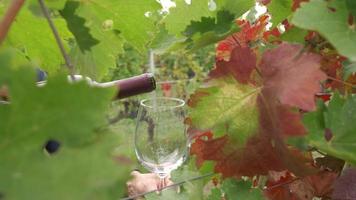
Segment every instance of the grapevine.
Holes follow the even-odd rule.
[[[0,6],[0,199],[114,199],[127,198],[126,181],[130,179],[129,172],[138,168],[131,140],[139,101],[143,96],[112,103],[113,89],[91,87],[85,82],[68,83],[67,75],[82,74],[99,82],[119,79],[147,72],[148,52],[154,52],[159,86],[157,93],[166,96],[175,95],[187,100],[189,114],[185,120],[191,140],[190,158],[181,168],[172,173],[172,181],[177,183],[158,194],[151,191],[144,194],[146,199],[269,200],[356,199],[356,123],[356,5],[354,0],[194,0],[190,2],[175,0],[173,7],[164,8],[164,1],[148,0],[123,1],[99,0],[86,1],[70,0],[2,0]],[[36,86],[36,73],[40,69],[48,74],[47,84],[42,87]],[[56,149],[50,152],[46,148],[46,144],[56,141]]]

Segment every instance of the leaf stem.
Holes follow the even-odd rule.
[[[11,4],[7,10],[1,22],[0,23],[0,45],[1,45],[3,41],[4,41],[11,26],[16,17],[23,5],[25,1],[26,0],[12,0],[11,3]]]
[[[273,189],[287,185],[288,185],[296,181],[301,179],[302,178],[298,177],[297,178],[290,180],[289,181],[277,184],[270,187],[265,188],[262,190],[269,190]]]
[[[328,76],[327,77],[327,78],[337,82],[339,82],[345,85],[349,86],[353,88],[356,88],[356,85],[354,85],[350,83],[343,81],[339,79]]]
[[[174,187],[179,186],[187,182],[189,182],[201,179],[214,175],[214,173],[212,172],[210,173],[209,173],[199,176],[184,180],[173,184],[162,188],[159,191],[158,189],[154,190],[139,194],[133,196],[120,199],[121,200],[133,200],[139,197],[142,197],[148,194],[156,192],[160,192]]]
[[[60,37],[58,32],[50,16],[48,9],[45,4],[43,0],[38,0],[39,3],[42,11],[49,24],[50,27],[56,40],[56,42],[58,46],[65,61],[65,63],[69,70],[70,76],[73,81],[75,80],[74,73],[74,68],[71,61],[69,56],[66,52],[63,44]]]

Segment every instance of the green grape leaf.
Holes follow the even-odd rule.
[[[221,200],[222,198],[222,194],[221,190],[217,188],[213,188],[211,191],[210,195],[207,197],[207,200]]]
[[[145,16],[145,12],[154,12],[160,8],[158,3],[152,0],[148,1],[144,0],[138,1],[96,1],[84,2],[78,1],[80,6],[76,9],[74,14],[87,20],[84,25],[90,29],[90,34],[96,39],[100,41],[98,45],[92,46],[90,52],[83,52],[77,47],[73,48],[71,52],[71,56],[76,67],[83,74],[88,75],[96,79],[100,79],[108,73],[108,69],[116,67],[117,55],[122,52],[123,40],[124,39],[137,49],[143,53],[146,49],[146,44],[151,40],[152,36],[156,29],[153,19]],[[85,28],[78,26],[76,32],[80,33]],[[71,5],[76,6],[76,4]]]
[[[301,8],[296,11],[293,17],[291,22],[295,25],[301,28],[317,31],[322,35],[337,49],[339,53],[349,58],[353,61],[356,61],[356,32],[354,26],[349,25],[348,20],[349,12],[346,6],[345,0],[338,0],[329,2],[321,0],[311,0],[310,2],[301,4]]]
[[[54,73],[58,71],[64,62],[63,58],[56,43],[55,39],[51,30],[49,27],[48,23],[44,17],[35,15],[27,8],[31,2],[27,2],[21,10],[12,26],[6,39],[5,44],[16,48],[21,52],[24,57],[28,57],[33,63],[42,69],[50,73]],[[61,38],[65,41],[72,37],[71,33],[67,28],[64,20],[60,18],[53,18],[56,28],[57,28]],[[68,43],[64,42],[66,49],[69,49]],[[0,9],[0,15],[5,11]]]
[[[111,133],[106,133],[101,137],[97,139],[92,145],[79,148],[60,147],[59,151],[53,156],[46,155],[38,145],[34,145],[31,140],[27,141],[25,145],[20,143],[8,148],[1,150],[0,158],[3,162],[0,168],[0,176],[1,180],[0,187],[0,191],[6,199],[26,199],[30,197],[34,199],[42,200],[55,199],[53,200],[68,199],[110,199],[114,200],[124,195],[125,189],[125,183],[129,178],[129,174],[131,166],[115,163],[110,153],[116,145],[113,141],[120,142],[121,138]]]
[[[198,50],[206,46],[217,42],[225,38],[228,34],[222,34],[224,35],[217,34],[213,31],[209,31],[202,34],[196,34],[191,38],[193,43],[190,50],[193,51]]]
[[[216,0],[216,5],[217,3],[218,10],[226,10],[235,15],[236,18],[239,17],[245,13],[252,7],[255,5],[255,1],[253,0]]]
[[[269,12],[272,16],[271,23],[272,21],[273,27],[274,27],[281,23],[282,21],[292,14],[292,0],[272,0],[268,5],[268,10]]]
[[[221,185],[220,189],[214,189],[212,190],[212,194],[207,198],[210,200],[220,200],[222,195],[228,200],[242,200],[246,199],[251,200],[261,200],[265,199],[261,190],[256,188],[252,188],[252,183],[249,181],[238,180],[231,178],[227,179],[225,179]]]
[[[170,50],[170,47],[171,49],[173,45],[179,42],[184,42],[185,38],[181,39],[178,38],[173,35],[170,35],[164,26],[160,26],[159,29],[160,30],[156,33],[154,38],[150,44],[150,49],[152,49],[155,54],[162,54]]]
[[[204,187],[211,177],[209,176],[192,181],[187,180],[194,178],[201,177],[202,174],[199,172],[202,170],[198,170],[195,165],[195,159],[189,159],[189,163],[176,170],[173,171],[171,175],[171,180],[176,183],[180,182],[185,181],[180,187],[180,191],[178,194],[173,188],[163,192],[163,196],[155,194],[146,195],[146,199],[187,199],[187,200],[194,199],[204,199]]]
[[[105,113],[113,95],[113,89],[92,88],[84,82],[72,84],[68,83],[67,77],[59,75],[51,76],[45,86],[37,87],[35,83],[35,71],[30,66],[18,67],[12,66],[11,53],[0,53],[0,84],[8,87],[10,95],[10,104],[0,104],[0,159],[2,163],[0,167],[0,193],[7,199],[26,199],[31,198],[40,200],[53,199],[116,199],[123,194],[123,183],[128,177],[131,166],[124,163],[116,164],[113,156],[118,155],[111,152],[121,139],[120,135],[116,135],[103,130],[99,131],[99,127],[105,124]],[[43,148],[48,140],[56,140],[60,145],[59,149],[53,154],[49,155]]]
[[[147,43],[151,38],[156,29],[152,15],[161,8],[159,3],[153,0],[144,0],[128,1],[122,0],[116,1],[104,0],[106,1],[93,0],[95,1],[85,2],[79,1],[80,5],[77,11],[77,14],[87,19],[87,26],[92,29],[98,29],[95,31],[106,32],[115,30],[119,31],[122,37],[140,51],[145,51]],[[107,38],[108,42],[114,42]],[[95,33],[93,37],[96,37]]]
[[[283,33],[280,37],[281,40],[284,41],[294,43],[299,43],[303,44],[305,41],[305,39],[304,39],[308,32],[306,30],[298,28],[299,27],[292,27],[292,28]]]
[[[356,63],[351,63],[343,67],[343,79],[346,80],[351,76],[351,75],[356,73]]]
[[[196,1],[192,1],[191,4],[187,4],[184,0],[178,0],[174,3],[176,3],[176,7],[171,8],[169,14],[165,17],[164,22],[168,31],[168,33],[175,35],[180,35],[192,21],[200,21],[202,17],[207,17],[214,16],[214,12],[211,10],[209,10],[208,1],[206,0]],[[189,13],[189,15],[186,14]]]
[[[245,85],[238,83],[234,78],[221,78],[210,82],[211,86],[210,87],[198,89],[194,95],[192,95],[188,103],[191,108],[189,116],[194,127],[203,130],[212,130],[216,136],[220,136],[229,133],[239,141],[239,142],[244,143],[249,136],[257,130],[258,126],[258,110],[256,104],[256,100],[260,90],[250,85]]]
[[[252,184],[251,182],[242,180],[238,181],[235,179],[228,179],[224,181],[222,185],[223,190],[227,197],[227,199],[243,199],[260,200],[264,199],[263,194],[261,190],[255,188],[251,188]]]
[[[59,11],[61,15],[67,22],[68,28],[73,34],[76,40],[77,44],[79,48],[82,52],[89,51],[90,51],[91,47],[99,43],[99,41],[92,36],[89,32],[89,28],[85,26],[85,19],[76,15],[75,12],[78,7],[79,7],[79,3],[77,2],[72,1],[68,1],[63,9]]]
[[[159,194],[151,193],[145,196],[145,199],[148,200],[188,200],[190,199],[187,195],[186,193],[178,193],[176,190],[172,189],[168,189],[163,191]]]
[[[108,13],[104,10],[100,10],[101,6],[97,12],[86,8],[78,7],[78,3],[69,1],[66,6],[67,12],[63,10],[62,12],[66,19],[72,21],[67,23],[70,27],[74,23],[72,30],[76,38],[82,38],[78,41],[77,39],[77,45],[72,48],[70,52],[71,58],[76,69],[83,75],[87,75],[94,79],[100,79],[108,73],[109,69],[114,68],[116,64],[117,55],[122,52],[123,41],[119,37],[117,32],[114,28],[110,17],[106,17],[103,13]],[[82,36],[82,32],[88,28],[90,29],[89,35],[90,35],[94,38]],[[78,19],[83,18],[86,20],[84,24],[77,24]],[[85,41],[90,40],[92,44],[85,43],[85,47],[83,47],[82,40],[86,38]],[[91,51],[82,51],[88,48],[89,46]],[[98,44],[94,45],[96,40],[99,40]],[[77,16],[76,18],[70,17],[71,15]]]
[[[188,33],[191,32],[191,28],[195,26],[194,30],[195,29],[201,29],[200,32],[214,31],[218,26],[226,28],[227,27],[232,27],[230,22],[221,19],[235,18],[240,16],[247,11],[254,5],[254,0],[219,0],[215,2],[206,0],[196,1],[192,1],[191,4],[187,4],[184,0],[177,0],[176,3],[176,7],[171,8],[169,13],[163,21],[166,25],[166,27],[169,33],[175,35],[181,35],[182,32],[188,28]],[[186,13],[191,13],[187,16]]]
[[[348,9],[353,16],[355,19],[356,17],[356,2],[353,0],[346,0],[346,4]]]
[[[66,3],[67,3],[68,0],[45,0],[46,7],[47,5],[50,9],[54,9],[59,10],[64,8]],[[34,0],[32,0],[33,2],[38,4],[38,1]]]
[[[116,64],[117,55],[122,52],[122,41],[111,27],[103,27],[102,23],[105,23],[94,16],[86,19],[78,15],[77,12],[80,4],[78,2],[68,1],[65,8],[60,11],[63,18],[67,21],[68,27],[72,32],[76,40],[76,46],[71,49],[70,55],[76,69],[83,75],[87,75],[94,79],[100,79],[108,73],[109,69],[114,68]]]
[[[51,10],[60,10],[64,8],[66,3],[67,3],[67,0],[44,0],[45,5]],[[39,2],[36,0],[28,0],[29,4],[30,3],[28,7],[33,13],[39,15],[39,16],[43,16],[42,11],[40,7]]]
[[[26,138],[31,137],[38,132],[43,132],[43,135],[38,133],[39,140],[43,143],[45,138],[49,137],[62,141],[68,145],[75,145],[87,142],[93,139],[94,135],[92,133],[93,128],[97,127],[104,124],[103,114],[107,103],[113,96],[112,91],[106,91],[102,89],[88,88],[84,82],[71,85],[67,83],[67,78],[63,76],[51,78],[44,88],[37,88],[34,81],[35,79],[34,73],[29,69],[11,73],[13,77],[17,77],[15,84],[11,81],[7,79],[5,83],[9,87],[12,111],[10,116],[15,118],[5,128],[3,135],[5,138],[16,132]],[[20,76],[25,73],[34,75],[30,78]],[[20,127],[15,125],[22,122]],[[89,113],[98,113],[93,115]],[[24,85],[28,86],[25,89]],[[22,130],[28,130],[28,132]]]
[[[219,36],[223,35],[230,31],[231,31],[231,29],[235,27],[235,22],[234,24],[235,17],[233,14],[228,11],[224,10],[220,10],[222,11],[218,11],[216,15],[216,19],[212,17],[203,17],[202,16],[201,21],[192,21],[190,25],[188,26],[184,32],[184,34],[188,37],[196,36],[194,34],[202,35],[205,33],[210,32],[214,32],[214,35]]]
[[[318,106],[318,111],[305,114],[303,121],[309,132],[307,136],[307,140],[311,146],[313,146],[333,156],[355,164],[356,160],[354,154],[356,150],[355,143],[356,145],[356,139],[353,134],[356,129],[355,121],[356,119],[355,111],[356,107],[356,96],[350,96],[346,99],[341,97],[339,94],[335,93],[327,106],[322,104]]]

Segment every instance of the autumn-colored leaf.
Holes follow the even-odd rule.
[[[270,18],[266,15],[262,15],[255,23],[251,25],[250,21],[244,20],[238,20],[236,21],[237,25],[242,29],[240,31],[229,36],[224,40],[218,43],[218,45],[216,49],[216,56],[217,60],[222,60],[229,61],[232,51],[237,47],[241,48],[248,47],[250,42],[256,41],[263,38],[263,34],[266,29],[266,25],[268,24],[268,18]]]
[[[277,107],[278,116],[280,120],[281,130],[283,130],[282,134],[285,136],[302,136],[306,134],[306,131],[303,124],[302,125],[301,117],[301,113],[298,111],[294,110],[287,106],[281,105]]]
[[[355,191],[356,185],[356,168],[349,168],[344,171],[342,176],[337,179],[335,183],[334,190],[332,195],[332,199],[335,200],[352,200],[356,199],[356,189]]]
[[[326,78],[325,74],[320,70],[320,56],[312,53],[302,52],[302,45],[281,44],[277,48],[265,51],[262,57],[262,61],[256,66],[258,54],[256,50],[250,47],[252,43],[262,39],[268,17],[263,16],[253,25],[245,21],[237,21],[241,28],[240,32],[236,33],[219,43],[217,50],[216,68],[212,72],[202,88],[198,89],[191,97],[188,103],[191,109],[188,121],[194,136],[198,136],[192,145],[191,153],[197,155],[197,165],[200,166],[206,160],[215,161],[215,172],[221,173],[225,177],[232,177],[265,175],[272,170],[276,171],[287,170],[299,176],[306,176],[317,171],[311,167],[311,156],[302,153],[298,150],[287,146],[284,142],[284,138],[292,136],[304,136],[306,131],[301,121],[301,114],[298,109],[311,110],[315,107],[315,93],[319,91],[319,82]],[[203,135],[197,131],[197,127],[204,131],[212,130],[214,137]],[[256,74],[261,74],[262,82],[251,75],[256,68]],[[252,105],[256,110],[250,109]],[[250,120],[252,116],[257,116]]]
[[[321,93],[316,93],[315,96],[316,98],[321,100],[325,102],[329,101],[331,98],[331,94],[330,93],[326,93],[320,92]]]
[[[271,170],[278,171],[288,169],[300,174],[311,173],[305,164],[311,161],[297,151],[289,149],[283,144],[281,135],[301,135],[305,133],[304,129],[299,123],[299,117],[294,117],[289,118],[291,122],[296,124],[296,130],[289,129],[294,126],[292,124],[290,127],[280,124],[285,123],[284,119],[288,119],[288,115],[295,115],[290,113],[287,108],[277,103],[281,107],[275,106],[274,102],[266,105],[262,100],[259,100],[260,119],[259,120],[260,125],[258,133],[248,139],[245,145],[237,143],[230,136],[226,135],[217,138],[213,138],[204,136],[200,137],[192,144],[191,153],[197,155],[197,164],[201,165],[204,160],[211,160],[216,162],[215,171],[222,174],[225,177],[237,177],[244,176],[265,175]],[[264,94],[265,98],[270,98],[269,95]],[[271,107],[273,110],[266,109]]]
[[[318,174],[308,176],[303,179],[306,182],[313,188],[313,192],[314,196],[321,197],[330,197],[333,190],[333,185],[335,181],[338,176],[338,173],[324,170],[317,173]]]
[[[244,148],[235,146],[226,135],[220,138],[204,140],[202,137],[198,139],[192,144],[191,153],[197,155],[197,162],[198,166],[202,164],[204,160],[211,160],[216,161],[215,171],[222,174],[225,177],[253,176],[257,174],[266,175],[269,170],[283,170],[284,168],[283,164],[278,156],[275,152],[275,150],[267,138],[255,136],[249,140]]]
[[[305,156],[295,149],[291,149],[286,146],[283,140],[283,136],[300,136],[305,134],[305,130],[303,126],[300,125],[300,113],[293,112],[291,109],[284,105],[281,105],[276,96],[275,91],[268,89],[263,89],[260,96],[259,95],[258,104],[260,115],[260,122],[259,133],[264,136],[268,138],[269,142],[273,143],[273,145],[276,151],[275,152],[279,158],[284,164],[285,168],[297,175],[304,176],[310,174],[313,170],[306,165],[310,160],[309,156],[305,157]],[[285,121],[286,117],[290,119],[289,121]],[[291,129],[292,126],[295,129]]]
[[[191,124],[191,127],[204,131],[208,130],[212,130],[217,137],[221,136],[225,134],[229,134],[230,138],[235,140],[236,143],[243,144],[245,143],[248,137],[256,133],[258,128],[258,109],[256,105],[256,100],[260,90],[253,85],[243,84],[240,83],[228,75],[227,77],[209,80],[204,87],[198,89],[195,94],[193,94],[187,104],[191,107],[189,110],[189,116]]]
[[[222,151],[223,147],[227,142],[227,137],[225,136],[220,138],[214,139],[210,138],[212,137],[207,137],[206,134],[202,134],[199,138],[197,138],[195,142],[191,145],[191,154],[193,154],[197,155],[196,162],[196,163],[198,167],[202,166],[203,162],[206,160],[219,160],[219,154],[222,154],[221,149]],[[208,138],[203,138],[206,137]]]
[[[253,176],[257,174],[266,175],[271,169],[276,171],[287,169],[297,174],[308,174],[309,171],[306,165],[310,160],[297,151],[289,148],[283,143],[283,138],[287,136],[300,136],[305,134],[305,130],[300,119],[301,115],[298,111],[279,103],[272,90],[263,90],[259,95],[255,104],[256,98],[251,98],[255,96],[251,89],[245,90],[247,86],[243,89],[245,85],[240,85],[235,82],[235,87],[230,84],[234,82],[221,82],[225,84],[217,88],[205,88],[199,89],[197,93],[192,96],[190,103],[192,108],[190,124],[192,126],[211,128],[217,131],[216,138],[198,138],[192,146],[192,153],[197,155],[198,166],[205,160],[211,160],[216,162],[215,171],[221,173],[226,177],[233,176]],[[258,108],[258,116],[257,123],[260,125],[254,128],[242,124],[252,124],[250,119],[248,123],[243,121],[251,117],[251,113],[256,113],[248,107],[252,105]],[[235,131],[222,131],[220,130],[233,130]],[[218,109],[227,107],[230,109]],[[229,134],[221,136],[222,134],[227,133]],[[250,102],[247,104],[240,102]],[[234,112],[234,116],[229,114]],[[228,103],[234,103],[229,106]]]
[[[271,200],[287,200],[285,199],[292,200],[298,200],[298,197],[293,193],[292,192],[289,187],[292,182],[297,180],[290,172],[286,171],[279,172],[271,171],[270,171],[268,175],[268,179],[265,186],[266,186],[264,193],[267,198]]]
[[[285,44],[281,44],[277,48],[266,51],[262,57],[261,66],[261,70],[264,80],[264,86],[268,89],[273,90],[279,101],[283,104],[300,108],[307,111],[314,110],[315,108],[314,94],[320,91],[320,81],[326,80],[326,76],[320,69],[320,57],[315,54],[304,52],[301,45]]]
[[[259,112],[259,126],[255,133],[252,132],[252,137],[248,138],[246,143],[238,142],[235,138],[239,138],[240,132],[235,132],[216,138],[208,137],[204,134],[196,139],[195,143],[192,144],[191,153],[197,155],[197,163],[199,167],[205,160],[211,160],[216,162],[215,171],[222,174],[225,178],[233,176],[238,177],[243,176],[266,175],[271,170],[278,171],[288,169],[299,175],[311,173],[306,163],[311,161],[298,151],[288,148],[283,142],[283,137],[288,136],[299,136],[305,134],[305,129],[300,123],[300,113],[292,110],[288,107],[280,104],[268,95],[264,94],[264,99],[269,99],[269,102],[263,102],[259,96],[258,104]]]
[[[325,87],[328,88],[336,89],[342,92],[345,90],[345,85],[340,81],[334,81],[337,80],[342,80],[342,69],[343,65],[342,64],[346,59],[346,58],[334,52],[329,53],[330,50],[327,48],[320,52],[321,56],[322,54],[321,66],[321,70],[323,70],[329,78],[328,79],[325,84]]]
[[[248,47],[236,47],[232,50],[231,55],[229,61],[221,60],[217,60],[216,64],[216,68],[209,73],[210,77],[215,78],[221,77],[222,76],[226,76],[230,74],[238,81],[241,83],[246,83],[250,81],[250,77],[253,70],[255,69],[256,65],[256,56],[254,52]]]
[[[325,198],[329,198],[333,188],[333,184],[338,175],[338,173],[323,170],[311,175],[307,176],[303,178],[297,177],[288,171],[278,172],[269,172],[269,177],[266,186],[265,194],[269,199],[274,200],[311,200],[315,197]],[[276,178],[276,174],[278,175]]]

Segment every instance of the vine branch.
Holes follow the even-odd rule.
[[[65,61],[65,63],[69,70],[70,74],[72,80],[75,80],[74,73],[74,68],[69,56],[66,52],[63,44],[60,37],[58,32],[50,16],[48,9],[45,4],[43,0],[38,0],[39,3],[42,11],[44,15],[47,20],[55,38],[57,44]]]
[[[351,84],[353,83],[346,82],[336,78],[329,76],[327,76],[328,79],[338,82],[350,87],[355,88],[356,88],[356,85]]]
[[[12,0],[10,5],[5,14],[1,22],[0,23],[0,46],[5,39],[10,28],[18,13],[22,7],[25,1],[26,0]]]

